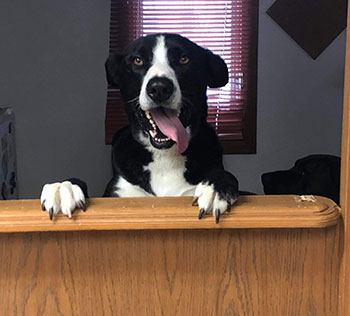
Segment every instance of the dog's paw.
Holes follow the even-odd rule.
[[[68,181],[64,182],[60,183],[47,184],[43,187],[41,195],[41,205],[43,211],[48,211],[49,213],[50,220],[52,220],[53,216],[61,212],[66,215],[70,218],[72,217],[72,213],[77,207],[85,211],[85,198],[84,194],[79,186],[75,185]]]
[[[238,195],[238,190],[224,190],[216,188],[214,184],[207,181],[203,181],[197,185],[195,192],[193,201],[192,205],[198,205],[199,209],[199,213],[198,218],[200,219],[206,214],[211,214],[215,217],[216,223],[219,223],[220,215],[227,211],[230,212],[232,205],[237,201]]]

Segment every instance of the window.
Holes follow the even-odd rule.
[[[110,43],[110,53],[120,50],[137,37],[149,34],[165,32],[178,33],[211,50],[225,59],[228,66],[230,75],[229,83],[224,87],[217,89],[208,89],[208,121],[215,129],[222,143],[225,153],[255,153],[256,147],[256,106],[257,40],[257,26],[258,12],[257,1],[251,0],[235,0],[227,1],[223,0],[209,1],[199,0],[195,1],[181,0],[111,0]],[[107,97],[106,120],[106,143],[110,143],[113,135],[120,127],[127,124],[127,120],[119,92],[109,87]]]

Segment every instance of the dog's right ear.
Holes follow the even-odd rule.
[[[205,49],[205,53],[207,62],[208,76],[208,81],[207,85],[211,88],[216,88],[225,86],[228,82],[229,78],[229,75],[227,66],[225,62],[220,56],[215,54],[209,50]]]
[[[123,55],[116,53],[110,55],[106,61],[105,66],[107,80],[108,84],[116,88],[120,87],[119,86],[120,74],[121,70],[121,66],[123,58]]]

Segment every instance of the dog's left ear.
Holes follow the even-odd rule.
[[[105,66],[106,73],[107,79],[108,84],[116,88],[118,88],[119,87],[120,75],[121,64],[123,59],[123,55],[116,53],[110,55],[106,61]]]
[[[219,56],[206,49],[205,52],[207,61],[208,73],[208,81],[207,85],[211,88],[216,88],[221,87],[227,84],[229,78],[228,73],[228,69],[226,64],[224,60]]]

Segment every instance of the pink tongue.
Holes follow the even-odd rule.
[[[184,127],[180,121],[175,110],[166,109],[162,110],[158,108],[150,111],[153,119],[160,130],[163,134],[171,139],[177,143],[177,149],[179,153],[183,153],[187,149],[188,145],[188,136],[186,131]]]

